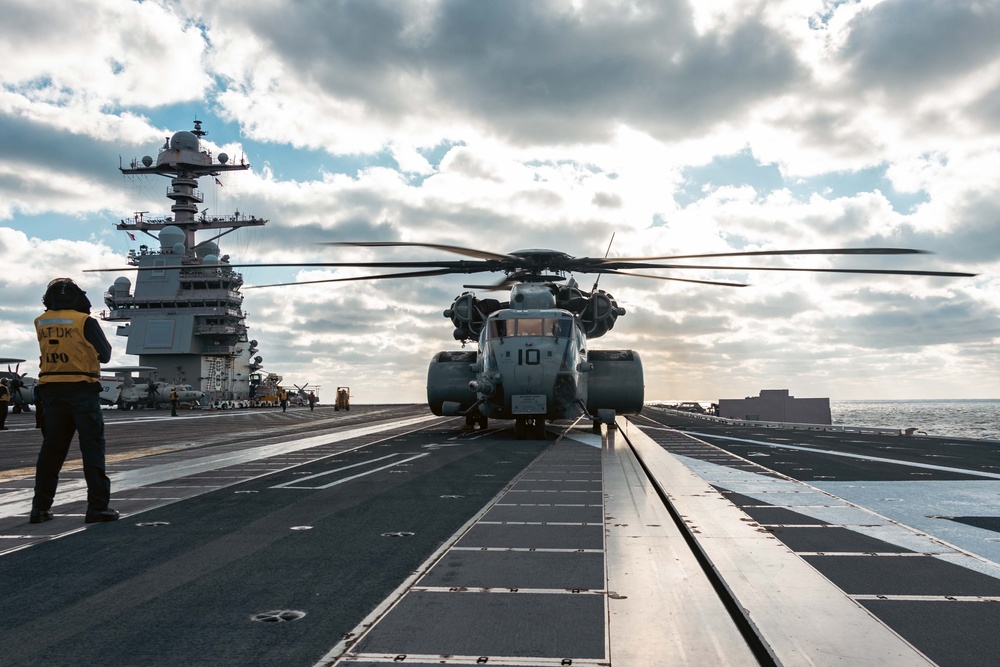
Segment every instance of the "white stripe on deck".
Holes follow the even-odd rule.
[[[432,415],[418,417],[361,427],[267,445],[150,466],[110,473],[113,505],[115,493],[140,488],[189,476],[308,449],[381,432],[420,424],[441,418]],[[0,494],[0,519],[20,515],[27,515],[31,508],[32,488]],[[61,481],[56,494],[56,506],[87,500],[86,483],[84,479]]]

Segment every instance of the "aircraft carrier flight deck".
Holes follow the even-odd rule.
[[[42,439],[31,414],[11,415],[0,437],[0,656],[3,665],[479,665],[644,667],[650,665],[1000,665],[1000,443],[884,433],[738,426],[653,408],[594,434],[590,422],[548,424],[545,440],[517,440],[512,426],[494,419],[486,430],[464,430],[465,419],[433,416],[424,405],[352,405],[348,412],[322,404],[312,411],[305,407],[217,411],[106,411],[111,504],[123,514],[117,523],[84,524],[86,492],[77,450],[64,467],[51,522],[28,524],[34,463]]]

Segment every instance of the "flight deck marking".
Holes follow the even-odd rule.
[[[690,431],[679,431],[683,434],[711,439],[712,438],[742,442],[758,445],[790,449],[807,452],[856,459],[871,462],[878,462],[934,470],[942,472],[954,472],[994,479],[1000,479],[1000,474],[967,469],[936,465],[863,455],[814,448],[797,445],[792,445],[762,441]]]
[[[282,457],[305,450],[412,426],[412,430],[387,436],[386,440],[426,428],[426,422],[441,421],[438,417],[431,415],[410,418],[390,423],[377,423],[314,436],[307,436],[278,443],[231,451],[226,451],[174,462],[154,464],[146,467],[121,470],[109,474],[114,489],[120,493],[206,472],[212,472],[265,459]],[[0,494],[0,519],[28,514],[33,493],[31,488]],[[62,505],[86,500],[87,491],[85,479],[73,479],[61,483],[57,502]],[[220,484],[218,489],[300,465],[283,463],[269,472],[235,476],[231,484]],[[375,444],[374,442],[358,445],[339,454]],[[60,517],[65,513],[55,510]],[[329,458],[328,454],[320,458]],[[144,508],[140,512],[153,508]]]
[[[422,453],[411,457],[360,473],[320,486],[301,486],[301,483],[320,477],[345,470],[366,465],[394,457],[400,454],[392,454],[374,459],[330,470],[308,477],[296,479],[289,482],[269,487],[273,489],[282,488],[313,490],[327,489],[343,483],[406,463],[429,455],[428,453]]]

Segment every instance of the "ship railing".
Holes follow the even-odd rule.
[[[233,335],[238,333],[238,327],[231,325],[198,325],[194,327],[194,333],[200,335]]]
[[[152,304],[159,308],[191,307],[198,308],[224,308],[226,313],[232,315],[238,315],[239,307],[245,299],[244,295],[219,288],[211,289],[191,289],[179,290],[173,298],[167,298],[157,295],[140,297],[130,294],[126,294],[104,291],[104,303],[113,309],[135,309],[144,307],[140,304]]]
[[[210,216],[202,215],[184,224],[233,223],[243,226],[252,225],[266,225],[269,219],[259,218],[254,215],[243,214],[237,211],[233,215],[219,216]],[[181,224],[171,216],[153,218],[149,217],[136,217],[130,220],[122,219],[116,226],[117,230],[145,229],[143,228],[155,229],[167,225]]]
[[[195,190],[187,191],[180,187],[168,186],[166,192],[166,197],[171,198],[174,196],[180,196],[189,197],[200,203],[204,203],[204,193],[200,190]]]
[[[903,435],[911,436],[915,435],[914,429],[905,429],[882,427],[817,424],[726,418],[713,415],[695,413],[654,406],[645,406],[645,408],[652,408],[660,411],[713,422],[737,426],[747,426],[782,429],[874,434],[881,435]]]
[[[242,301],[242,295],[227,287],[217,287],[213,286],[199,289],[181,289],[177,291],[177,298],[181,300],[202,301],[214,301],[221,305],[234,305],[238,306]]]

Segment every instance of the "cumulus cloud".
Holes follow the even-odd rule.
[[[153,153],[173,131],[189,129],[193,113],[206,123],[213,151],[254,157],[254,172],[224,176],[222,188],[203,182],[213,214],[237,208],[271,222],[218,240],[234,263],[456,259],[434,249],[346,249],[322,244],[355,240],[431,242],[504,252],[527,248],[554,248],[583,257],[610,255],[633,257],[806,247],[911,246],[936,252],[912,257],[714,258],[705,263],[730,269],[656,271],[658,276],[750,282],[751,288],[726,288],[610,275],[600,281],[629,312],[595,348],[637,348],[646,362],[648,398],[718,398],[786,385],[799,396],[894,397],[911,385],[939,395],[996,395],[1000,254],[999,135],[1000,48],[995,40],[1000,14],[994,3],[920,0],[698,2],[369,0],[334,3],[92,2],[75,12],[45,12],[22,0],[0,0],[10,38],[0,51],[0,261],[19,270],[0,275],[0,321],[10,333],[4,354],[34,358],[30,325],[43,283],[70,265],[95,297],[116,274],[79,274],[79,268],[122,266],[122,254],[134,246],[113,224],[137,211],[166,212],[165,179],[124,180],[117,160]],[[458,346],[442,313],[464,286],[499,279],[475,275],[333,283],[246,290],[244,308],[267,367],[298,383],[353,384],[361,401],[421,400],[429,355]],[[977,280],[754,272],[762,264],[779,267],[957,269],[981,273]],[[240,269],[253,285],[370,275],[375,269]],[[923,380],[937,369],[942,379],[931,386]],[[596,276],[574,276],[588,289]]]

